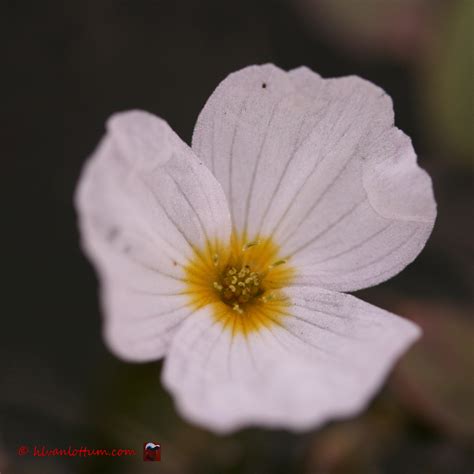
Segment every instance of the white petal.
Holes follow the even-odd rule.
[[[135,360],[150,360],[163,356],[174,329],[190,312],[183,294],[183,266],[193,254],[193,246],[203,246],[208,239],[228,240],[230,233],[230,219],[224,194],[214,177],[192,152],[174,133],[164,121],[145,112],[133,111],[115,115],[107,123],[108,132],[86,165],[77,190],[76,201],[84,249],[98,269],[102,286],[106,340],[113,351],[123,358]]]
[[[221,184],[229,200],[235,225],[238,230],[247,229],[250,241],[257,235],[271,235],[306,277],[299,281],[341,291],[350,291],[374,285],[396,274],[414,259],[422,249],[432,229],[436,213],[430,177],[416,165],[416,157],[409,138],[394,126],[392,103],[383,90],[356,76],[326,80],[304,67],[287,73],[271,65],[249,67],[231,75],[220,84],[207,103],[198,119],[193,138],[193,150],[210,167]]]
[[[236,335],[232,338],[230,331],[215,321],[208,310],[203,309],[183,324],[174,338],[164,365],[163,382],[176,397],[178,409],[190,421],[219,432],[226,432],[250,425],[260,425],[285,428],[297,431],[313,428],[331,419],[354,415],[364,408],[381,385],[397,359],[419,335],[419,329],[412,323],[348,295],[307,287],[287,289],[293,304],[281,323],[244,336]]]

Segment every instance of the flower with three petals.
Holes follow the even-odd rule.
[[[325,79],[304,67],[285,72],[272,65],[250,66],[227,77],[212,94],[198,118],[190,149],[163,120],[141,110],[119,113],[109,118],[106,134],[83,170],[76,197],[83,248],[98,270],[104,317],[104,336],[108,346],[117,356],[130,361],[151,361],[165,357],[161,380],[174,397],[178,410],[187,420],[221,433],[252,425],[279,427],[297,431],[312,428],[328,420],[353,415],[365,407],[399,357],[421,334],[414,324],[345,293],[385,282],[414,260],[425,245],[434,224],[436,209],[430,177],[418,166],[410,139],[395,127],[391,100],[381,89],[358,77]]]

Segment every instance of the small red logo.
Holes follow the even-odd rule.
[[[151,442],[146,442],[143,446],[143,461],[160,461],[161,459],[161,446],[159,443]]]

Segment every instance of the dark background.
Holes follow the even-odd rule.
[[[366,0],[225,1],[82,0],[61,2],[2,2],[0,20],[2,38],[2,200],[3,274],[0,340],[0,470],[1,474],[58,473],[147,473],[470,473],[474,468],[473,446],[474,422],[472,285],[473,279],[472,243],[473,5],[472,1],[396,0],[389,2]],[[394,279],[357,296],[416,321],[424,328],[424,338],[404,357],[377,398],[362,416],[298,436],[281,431],[251,429],[220,438],[182,422],[159,382],[160,364],[132,365],[117,361],[103,346],[95,273],[79,249],[72,197],[82,165],[100,139],[107,116],[119,110],[141,108],[162,116],[188,144],[197,115],[214,88],[229,73],[250,64],[272,62],[287,70],[305,64],[325,77],[358,74],[384,88],[394,100],[397,125],[412,137],[422,165],[432,176],[440,214],[432,237],[418,260]],[[163,460],[159,465],[145,464],[138,458],[38,458],[17,455],[18,446],[125,448],[140,450],[144,441],[161,442]]]

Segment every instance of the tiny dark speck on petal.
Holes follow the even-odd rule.
[[[177,266],[177,261],[173,260],[173,262],[172,262],[174,266]]]
[[[266,83],[262,83],[262,87],[264,90],[267,86],[267,84]]]
[[[114,241],[117,237],[119,233],[119,229],[116,227],[111,227],[108,231],[106,237],[110,242]]]

